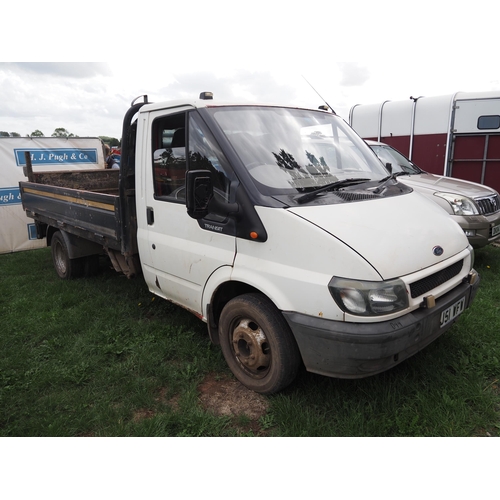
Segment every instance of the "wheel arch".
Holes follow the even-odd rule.
[[[294,310],[287,294],[278,285],[267,277],[259,273],[249,271],[239,272],[237,277],[233,267],[225,266],[220,268],[211,275],[205,286],[202,299],[202,310],[208,325],[208,329],[210,337],[213,343],[219,345],[218,332],[218,324],[221,311],[228,301],[237,296],[249,293],[260,293],[272,302],[280,311],[287,310]]]
[[[52,238],[54,234],[58,231],[65,232],[57,228],[49,225],[46,229],[46,234],[47,246],[51,246],[52,242]]]
[[[210,301],[206,306],[208,331],[212,342],[217,345],[220,345],[218,326],[221,313],[224,307],[229,301],[235,297],[249,293],[260,293],[265,295],[262,291],[246,283],[239,281],[225,281],[218,286],[212,295]]]
[[[98,255],[103,253],[103,249],[102,245],[80,237],[58,228],[52,226],[48,226],[46,235],[47,239],[47,246],[51,246],[54,234],[59,231],[65,242],[68,249],[69,257],[72,259],[94,255]]]

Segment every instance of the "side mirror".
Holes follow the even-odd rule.
[[[207,170],[194,170],[186,172],[186,203],[188,215],[195,219],[200,219],[206,217],[209,212],[208,206],[213,196],[213,186],[211,172]]]

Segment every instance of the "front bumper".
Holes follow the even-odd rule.
[[[475,248],[481,248],[491,243],[500,239],[500,235],[498,227],[500,224],[500,212],[498,212],[485,216],[453,216],[454,220],[456,220],[464,232],[467,233],[473,232],[475,234],[467,236],[470,244]]]
[[[469,306],[475,295],[480,281],[478,275],[474,284],[463,283],[436,301],[436,306],[432,308],[421,308],[411,313],[393,320],[375,323],[348,323],[329,320],[291,312],[283,313],[297,341],[306,369],[311,372],[338,378],[362,378],[388,370],[419,351],[441,335],[455,322],[457,318],[440,328],[441,313],[465,296],[465,309]]]

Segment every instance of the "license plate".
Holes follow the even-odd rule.
[[[492,228],[492,236],[496,236],[496,235],[500,234],[500,225],[498,225],[493,227]]]
[[[464,311],[465,307],[465,297],[464,297],[458,301],[448,308],[441,313],[440,323],[440,327],[444,326],[453,320],[457,317]]]

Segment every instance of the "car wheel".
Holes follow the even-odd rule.
[[[234,298],[227,303],[222,311],[219,322],[219,333],[221,348],[224,356],[229,367],[239,381],[248,388],[262,394],[271,394],[282,390],[294,380],[301,362],[301,358],[299,350],[292,333],[282,314],[268,298],[261,294],[246,294]]]

